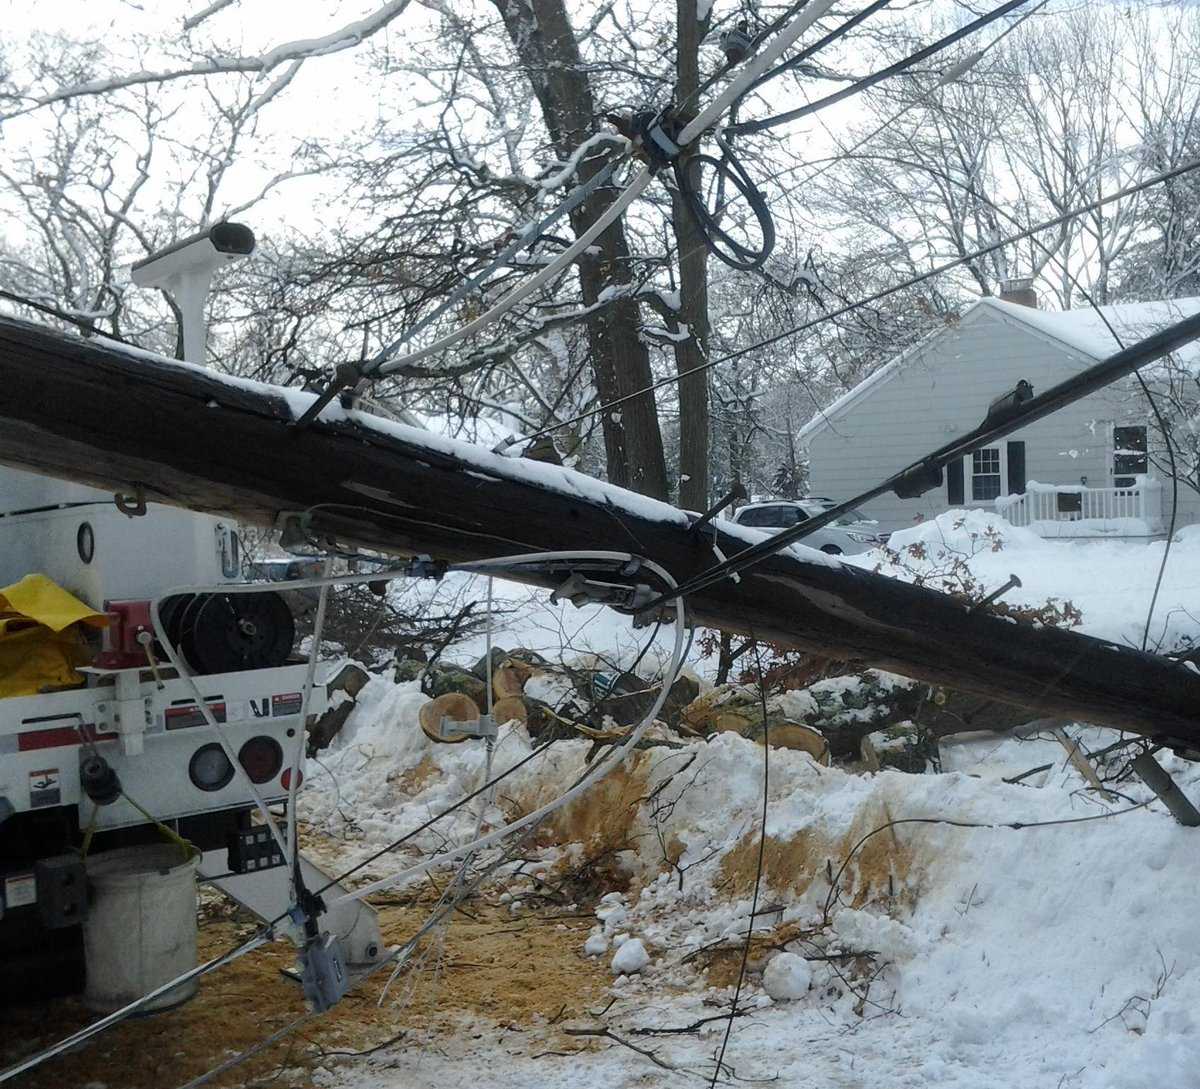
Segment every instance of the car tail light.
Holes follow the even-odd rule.
[[[291,780],[291,769],[289,768],[284,770],[280,778],[281,786],[286,790],[290,790]],[[302,785],[303,779],[303,772],[298,770],[297,775],[297,790]]]
[[[234,769],[221,745],[217,743],[208,743],[196,750],[190,760],[188,768],[189,777],[194,786],[203,791],[212,792],[222,789],[229,784],[234,775]]]
[[[257,736],[247,741],[242,747],[239,753],[239,762],[253,783],[262,784],[272,780],[279,772],[283,763],[283,752],[279,743],[273,738],[266,736]]]

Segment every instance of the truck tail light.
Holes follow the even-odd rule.
[[[239,751],[239,762],[253,783],[262,784],[272,780],[279,772],[283,764],[283,752],[281,746],[274,738],[267,736],[257,736],[247,741]]]
[[[210,743],[202,746],[195,751],[190,759],[188,769],[189,777],[194,786],[203,791],[212,792],[222,789],[229,784],[234,775],[234,769],[221,745],[217,743]]]
[[[284,790],[290,790],[291,784],[291,769],[289,768],[284,770],[280,778],[280,783]],[[303,779],[303,772],[298,770],[297,773],[297,790],[302,785]]]

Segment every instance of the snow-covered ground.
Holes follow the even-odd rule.
[[[818,766],[798,751],[771,750],[764,876],[755,928],[759,934],[726,1058],[725,1079],[772,1079],[781,1087],[901,1086],[1191,1089],[1200,1083],[1200,962],[1190,870],[1198,833],[1177,825],[1136,781],[1122,783],[1123,797],[1103,800],[1090,791],[1055,740],[979,735],[942,743],[943,775],[865,774]],[[481,1082],[496,1087],[658,1086],[710,1078],[725,1021],[708,1019],[695,1033],[647,1035],[645,1029],[688,1025],[729,1011],[730,979],[704,973],[714,949],[736,959],[749,919],[763,796],[763,749],[724,733],[712,740],[639,752],[597,801],[566,810],[526,854],[549,874],[572,868],[601,845],[617,844],[622,887],[590,905],[596,923],[579,940],[578,963],[600,965],[611,977],[612,1006],[566,1027],[604,1028],[655,1057],[613,1040],[562,1035],[563,1025],[535,1025],[505,1036],[477,1022],[460,1032],[429,1031],[366,1057],[324,1067],[319,1080],[337,1089],[420,1089]],[[481,744],[433,746],[416,726],[420,690],[382,677],[369,683],[347,725],[305,787],[305,816],[344,841],[343,861],[353,862],[462,797],[481,783],[486,762]],[[1048,542],[974,514],[942,520],[892,538],[910,576],[946,567],[937,550],[967,554],[970,572],[990,589],[1016,572],[1024,583],[1005,600],[1036,605],[1053,596],[1076,604],[1087,632],[1139,645],[1162,545]],[[569,657],[603,653],[628,664],[647,636],[610,613],[547,606],[542,596],[504,587],[497,599],[523,605],[505,618],[496,643],[556,651],[565,638]],[[515,772],[482,817],[488,828],[558,795],[580,775],[590,743],[561,740]],[[1200,536],[1185,533],[1173,548],[1151,637],[1176,642],[1195,631],[1200,580]],[[368,869],[377,877],[473,834],[481,811],[472,804]],[[509,769],[532,751],[524,729],[505,727],[496,748],[494,771]],[[1158,758],[1194,798],[1200,793],[1200,769],[1161,752]],[[1094,751],[1117,735],[1079,726],[1072,732]],[[468,662],[484,650],[479,636],[452,655]],[[772,963],[772,941],[806,960]],[[1002,781],[1044,764],[1052,768],[1015,784]],[[512,911],[521,913],[521,881],[513,881]],[[866,555],[855,562],[888,566],[885,556]]]
[[[1073,603],[1082,612],[1080,631],[1140,648],[1153,591],[1167,542],[1108,539],[1079,541],[1043,539],[1027,529],[1015,527],[987,511],[949,511],[930,522],[891,535],[888,548],[901,556],[900,567],[876,550],[844,559],[846,563],[909,579],[920,573],[930,577],[929,585],[942,588],[936,573],[949,569],[957,558],[965,561],[986,592],[1000,587],[1013,573],[1021,579],[1021,587],[1007,592],[1002,600],[1014,605],[1039,605],[1048,600]],[[1175,533],[1149,633],[1148,649],[1169,652],[1188,634],[1200,634],[1200,527],[1187,527]]]

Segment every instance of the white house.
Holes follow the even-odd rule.
[[[1028,287],[1011,295],[980,300],[958,320],[909,349],[822,411],[798,433],[800,445],[808,450],[811,493],[841,499],[853,496],[983,421],[990,402],[1026,379],[1037,394],[1119,349],[1094,308],[1057,312],[1039,310]],[[899,529],[957,507],[992,508],[1015,524],[1029,526],[1045,536],[1112,536],[1149,537],[1165,533],[1171,494],[1146,454],[1158,444],[1148,401],[1131,379],[1079,401],[950,466],[941,487],[915,500],[886,495],[869,503],[869,512],[885,530]],[[1126,345],[1200,310],[1200,297],[1101,308]],[[1200,520],[1200,495],[1180,485],[1176,524],[1186,525]],[[1200,347],[1188,346],[1174,357],[1181,365],[1200,364]]]

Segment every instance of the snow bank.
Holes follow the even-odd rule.
[[[1061,1089],[1191,1089],[1200,1060],[1200,943],[1195,942],[1190,869],[1198,834],[1175,824],[1156,802],[1130,812],[1096,801],[1052,739],[977,738],[942,744],[944,775],[860,774],[817,766],[805,753],[771,750],[763,884],[754,928],[765,935],[794,934],[784,953],[751,966],[742,997],[755,1014],[737,1020],[728,1057],[740,1078],[778,1078],[781,1086],[931,1084],[958,1089],[1008,1089],[1015,1084]],[[704,975],[705,951],[723,947],[736,957],[750,924],[763,790],[763,749],[727,732],[708,741],[640,751],[570,819],[555,823],[527,854],[538,868],[568,870],[612,847],[620,886],[594,902],[595,926],[576,948],[581,959],[604,957],[613,972],[614,1005],[604,1019],[617,1028],[688,1024],[727,1007],[731,988]],[[302,798],[305,815],[344,840],[342,862],[353,862],[479,786],[486,766],[481,744],[433,746],[417,727],[418,686],[372,679],[320,769],[312,766]],[[900,577],[936,579],[959,559],[987,590],[1018,574],[1024,583],[1005,600],[1036,605],[1053,596],[1072,600],[1082,612],[1084,630],[1137,643],[1162,545],[1050,542],[979,511],[954,513],[891,537],[901,563],[880,552],[850,560]],[[537,1085],[672,1084],[678,1079],[627,1048],[590,1053],[585,1067],[541,1039],[498,1056],[485,1036],[438,1037],[438,1051],[382,1052],[379,1082],[357,1074],[339,1085],[445,1085],[464,1080],[485,1060],[496,1089]],[[602,654],[629,665],[641,640],[610,613],[549,609],[539,599],[504,618],[499,645],[571,646],[584,660]],[[517,770],[482,816],[486,829],[508,818],[514,800],[524,807],[563,792],[584,769],[589,743],[563,741]],[[1186,630],[1171,617],[1179,602],[1196,614],[1200,529],[1180,533],[1167,572],[1158,624],[1176,637]],[[711,1060],[716,1021],[694,1036],[654,1038],[656,1056],[691,1069]],[[472,835],[481,812],[474,802],[414,841],[413,851],[429,852]],[[495,769],[511,768],[533,750],[525,730],[509,726],[500,732]],[[1193,797],[1200,796],[1200,769],[1161,753],[1158,757]],[[856,954],[871,954],[871,985],[849,968]],[[482,636],[452,651],[463,662],[482,654]],[[403,867],[403,854],[373,864],[373,876]],[[1115,734],[1088,729],[1084,745],[1099,749]],[[1044,764],[1050,768],[1015,785],[1003,780]],[[1138,785],[1121,785],[1135,803],[1148,797]],[[521,886],[512,883],[508,901],[520,911]],[[447,581],[440,592],[461,593],[468,584]]]
[[[877,971],[864,1008],[847,988],[837,966],[802,939],[746,980],[745,1000],[761,992],[782,1003],[738,1022],[728,1057],[742,1077],[778,1077],[787,1086],[837,1074],[847,1046],[857,1058],[858,1084],[926,1084],[993,1089],[1019,1084],[1084,1087],[1190,1086],[1200,1060],[1200,944],[1195,942],[1190,874],[1197,833],[1176,825],[1157,804],[1108,818],[1041,827],[1036,824],[1104,814],[1060,756],[1045,786],[1013,785],[964,771],[918,776],[889,772],[866,776],[816,766],[804,753],[771,752],[766,868],[756,929],[816,933],[831,900],[827,950],[873,954]],[[629,845],[620,859],[630,890],[606,894],[595,907],[597,923],[579,957],[613,955],[615,1016],[634,1026],[685,1023],[728,1001],[728,988],[708,989],[695,956],[716,943],[738,950],[748,925],[762,790],[762,748],[740,737],[723,733],[708,743],[641,752],[627,770],[638,781],[630,813],[608,810],[607,820],[631,818]],[[479,783],[484,757],[478,744],[432,746],[415,725],[416,687],[373,680],[325,763],[339,784],[315,773],[304,804],[311,815],[327,804],[350,841],[350,856],[405,831]],[[564,790],[582,769],[587,745],[561,741],[506,782],[505,796],[534,786],[544,794]],[[572,1060],[509,1056],[493,1072],[501,1089],[531,1082],[571,1085]],[[589,1056],[587,1084],[639,1080],[648,1070],[635,1052]],[[443,1084],[465,1074],[471,1062],[401,1077],[393,1054],[386,1084]],[[712,1042],[684,1037],[662,1045],[673,1062],[698,1063]],[[506,730],[501,736],[496,765],[503,768],[531,750],[522,730]],[[1049,751],[1008,739],[1007,774],[1028,768]],[[545,865],[576,863],[590,848],[583,842],[541,848]],[[473,809],[421,842],[425,849],[474,830]],[[829,879],[855,844],[890,820],[898,824],[871,837],[851,862],[831,899]],[[1189,792],[1200,786],[1196,768],[1165,758]],[[942,818],[986,827],[923,823]],[[651,975],[649,949],[663,950]],[[499,806],[485,814],[489,822],[504,818]]]
[[[933,588],[954,589],[958,581],[950,574],[956,562],[961,560],[986,593],[1000,586],[1016,573],[1023,585],[1006,593],[1003,600],[1014,605],[1038,606],[1049,600],[1071,603],[1083,613],[1079,631],[1139,648],[1165,545],[1164,540],[1146,543],[1120,540],[1055,541],[1043,539],[1028,529],[1013,526],[994,514],[979,510],[955,510],[891,536],[887,549],[841,558],[843,562],[910,581],[920,579]],[[1200,532],[1191,526],[1175,535],[1151,626],[1149,646],[1166,652],[1186,644],[1200,628]]]

